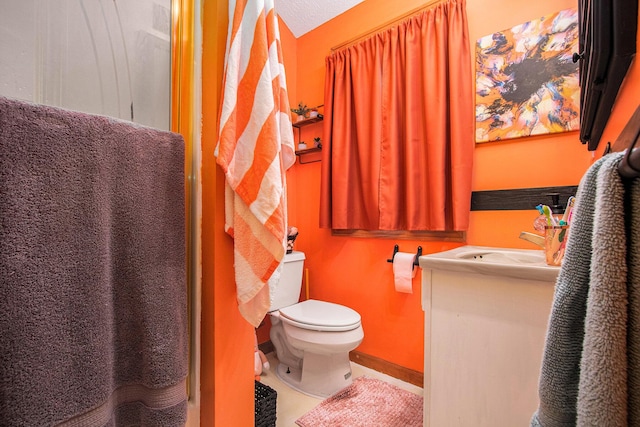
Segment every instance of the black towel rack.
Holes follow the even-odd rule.
[[[414,268],[419,265],[419,257],[422,256],[422,247],[418,246],[416,255],[414,259],[413,266]],[[399,246],[397,244],[395,245],[394,246],[393,254],[391,258],[392,259],[387,259],[387,262],[392,263],[393,263],[396,254],[399,250]]]
[[[622,151],[626,148],[626,152],[618,167],[618,171],[622,177],[632,179],[640,176],[640,147],[635,148],[640,137],[640,105],[639,105],[625,126],[615,142],[613,147],[613,151]]]
[[[640,148],[634,149],[631,146],[627,151],[620,163],[618,167],[618,171],[622,177],[632,179],[640,176]]]

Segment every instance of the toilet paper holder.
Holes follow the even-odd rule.
[[[419,265],[419,257],[422,256],[422,247],[418,245],[417,252],[413,264],[414,268]],[[392,259],[387,259],[387,262],[392,263],[396,254],[399,250],[399,246],[397,244],[395,245],[394,246],[393,254],[391,258]]]

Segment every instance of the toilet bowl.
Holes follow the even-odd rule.
[[[301,285],[304,254],[300,252],[286,254],[280,281],[275,291],[270,313],[271,325],[270,337],[274,346],[279,363],[275,373],[288,386],[310,396],[324,398],[351,384],[351,366],[348,352],[354,349],[361,343],[364,336],[360,315],[353,309],[338,304],[315,300],[298,301]]]

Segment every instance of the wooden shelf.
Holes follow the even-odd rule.
[[[323,120],[323,115],[320,114],[316,117],[302,120],[292,123],[292,127],[297,128],[298,136],[298,143],[300,140],[300,136],[301,128],[308,125],[319,122]],[[295,154],[300,157],[300,164],[312,163],[320,161],[320,159],[304,162],[302,160],[304,155],[320,152],[322,148],[315,147],[295,151]]]
[[[314,148],[311,148],[300,150],[295,151],[295,154],[299,156],[301,155],[308,154],[321,151],[321,148],[316,147],[312,147]]]
[[[304,164],[316,162],[320,161],[321,159],[314,160],[306,162],[302,161],[304,155],[321,152],[321,148],[315,147],[306,149],[302,150],[298,150],[294,152],[300,159],[300,164]]]
[[[309,125],[323,120],[323,116],[321,115],[317,115],[319,116],[307,119],[302,120],[292,123],[292,126],[296,128],[300,128]]]

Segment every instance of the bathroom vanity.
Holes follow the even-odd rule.
[[[424,387],[424,425],[436,427],[445,426],[527,426],[538,405],[538,383],[548,320],[552,304],[554,287],[559,268],[546,266],[542,250],[504,249],[474,246],[464,246],[454,250],[422,256],[419,260],[422,271],[422,304],[425,315]]]

